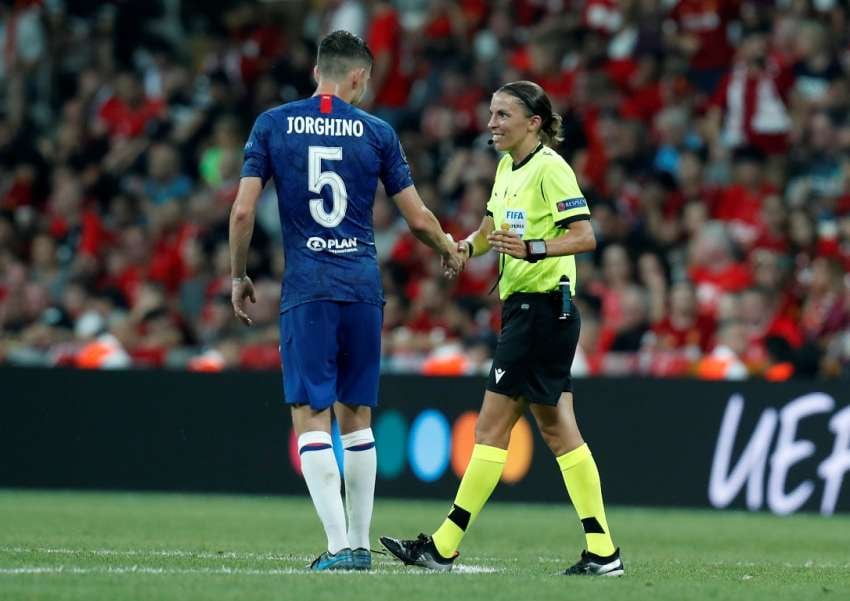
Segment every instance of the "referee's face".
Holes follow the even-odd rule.
[[[488,127],[491,133],[494,145],[497,150],[509,152],[522,145],[529,135],[537,135],[533,118],[527,116],[521,100],[511,94],[496,92],[491,99]]]

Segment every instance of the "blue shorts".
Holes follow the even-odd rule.
[[[377,403],[381,351],[382,307],[373,304],[357,302],[314,301],[295,306],[280,315],[280,348],[285,400],[286,404],[297,405],[309,404],[314,410],[325,410],[337,401],[347,405],[375,407]]]

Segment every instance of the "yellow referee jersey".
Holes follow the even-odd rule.
[[[589,207],[578,186],[573,170],[559,154],[550,148],[541,145],[518,165],[514,165],[510,155],[506,153],[499,163],[486,213],[493,217],[496,229],[503,229],[503,223],[519,234],[523,240],[557,238],[575,221],[590,218]],[[573,294],[576,286],[576,269],[574,256],[549,257],[534,263],[504,255],[501,262],[500,296],[503,300],[515,292],[546,292],[556,290],[562,274],[569,277]]]

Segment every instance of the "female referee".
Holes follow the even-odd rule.
[[[491,98],[489,127],[495,148],[505,153],[498,166],[487,211],[479,229],[458,244],[466,259],[484,254],[492,247],[501,254],[499,288],[502,301],[502,327],[476,427],[476,443],[449,516],[432,536],[421,534],[416,541],[382,537],[381,542],[391,553],[406,564],[437,570],[451,570],[462,538],[483,507],[502,475],[512,428],[526,409],[530,408],[543,437],[557,459],[563,479],[584,529],[587,547],[576,564],[566,569],[563,574],[621,576],[624,572],[619,550],[614,547],[605,515],[598,471],[589,449],[581,436],[574,414],[570,370],[579,337],[580,317],[571,299],[576,283],[575,255],[596,248],[589,209],[570,166],[550,147],[560,142],[561,117],[553,112],[550,100],[540,86],[527,80],[504,84]]]

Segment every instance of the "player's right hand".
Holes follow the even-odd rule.
[[[252,320],[245,311],[245,299],[249,298],[253,304],[256,302],[255,292],[252,280],[246,275],[244,278],[232,280],[232,285],[231,300],[235,316],[248,326],[252,325]]]
[[[459,252],[457,247],[453,247],[448,254],[442,257],[442,265],[444,269],[444,275],[449,278],[454,278],[462,271],[465,265],[464,253]]]

